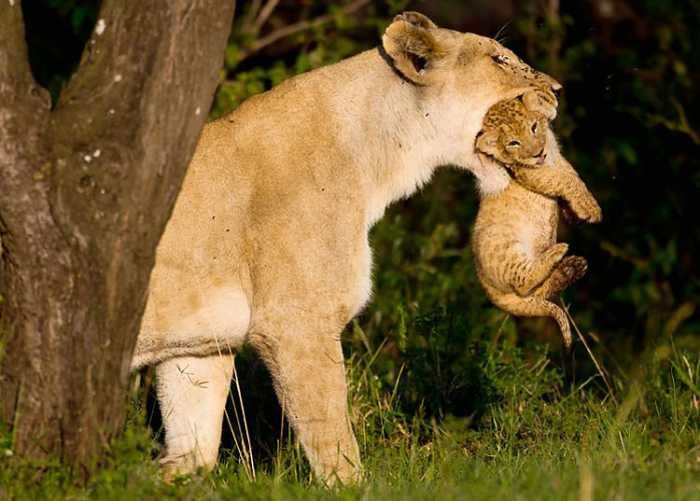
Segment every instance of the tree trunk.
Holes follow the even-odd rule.
[[[168,219],[212,99],[233,14],[233,0],[103,1],[97,24],[78,68],[52,111],[48,93],[34,82],[28,63],[20,1],[0,2],[0,233],[2,240],[0,270],[0,419],[12,428],[14,453],[26,457],[58,456],[85,472],[92,471],[99,453],[119,432],[124,422],[129,366],[140,323],[157,244]]]

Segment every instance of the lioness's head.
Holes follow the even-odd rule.
[[[383,36],[383,48],[393,63],[395,70],[412,83],[423,88],[428,92],[432,89],[444,93],[448,90],[471,100],[478,96],[480,102],[491,99],[493,104],[501,99],[520,95],[529,89],[541,93],[541,99],[551,104],[550,114],[553,118],[557,104],[555,92],[561,89],[561,85],[553,78],[530,67],[511,51],[493,39],[469,33],[464,33],[437,27],[428,17],[416,12],[406,12],[396,17]]]

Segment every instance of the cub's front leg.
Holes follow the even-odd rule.
[[[576,172],[565,160],[556,164],[534,169],[526,168],[515,169],[514,177],[521,185],[531,191],[547,196],[561,198],[567,203],[578,218],[589,223],[596,223],[602,221],[602,211],[596,200]]]
[[[513,174],[519,184],[531,191],[553,198],[562,198],[567,203],[578,218],[589,223],[596,223],[602,221],[602,211],[598,203],[576,171],[560,152],[553,132],[549,130],[547,134],[547,149],[546,164],[539,168],[515,168]]]

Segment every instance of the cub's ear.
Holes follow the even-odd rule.
[[[499,150],[498,146],[501,133],[500,129],[494,129],[489,131],[480,133],[477,137],[476,142],[476,149],[477,151],[496,158]]]
[[[430,19],[416,12],[407,12],[397,16],[392,23],[386,30],[383,36],[383,48],[393,61],[395,67],[403,76],[411,81],[420,85],[427,85],[426,72],[432,63],[445,56],[446,51],[437,40],[435,34],[437,27]]]

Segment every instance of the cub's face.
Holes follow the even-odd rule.
[[[491,156],[498,161],[506,165],[513,166],[538,167],[542,165],[546,158],[546,151],[548,120],[541,112],[527,110],[520,99],[516,99],[495,105],[487,114],[484,120],[484,127],[477,137],[476,146],[477,151]]]

